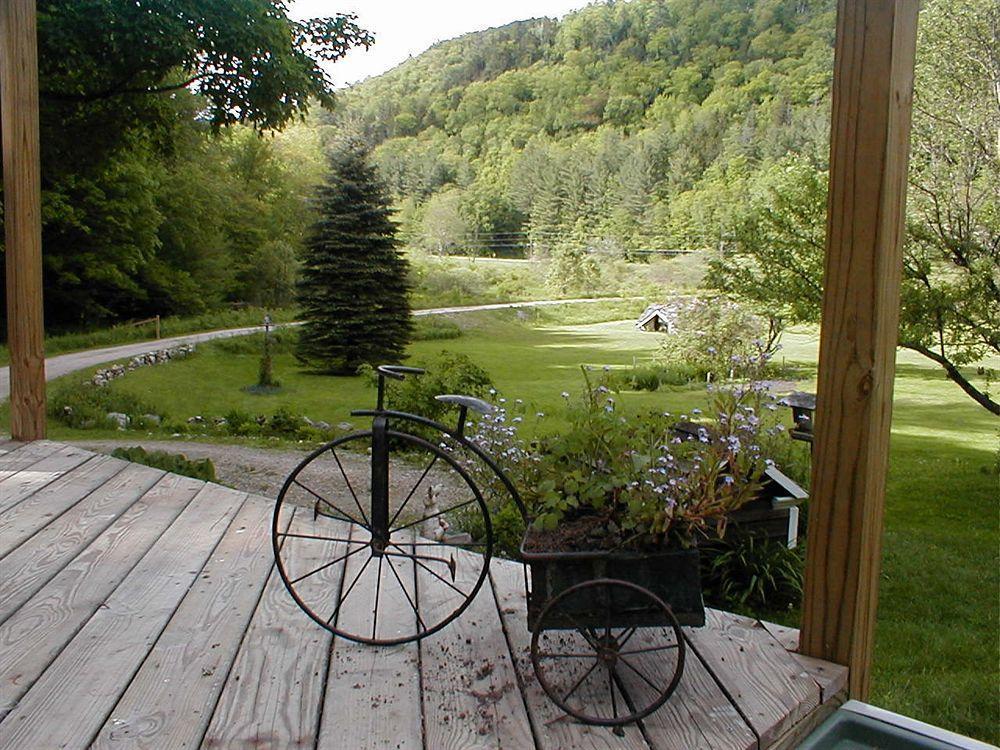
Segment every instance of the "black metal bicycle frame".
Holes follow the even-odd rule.
[[[374,418],[372,428],[371,493],[372,500],[371,511],[372,556],[381,557],[389,542],[389,484],[388,480],[389,466],[389,451],[388,418],[382,414]]]
[[[463,407],[460,411],[460,419],[457,427],[453,429],[428,418],[409,413],[386,409],[352,410],[351,416],[373,417],[372,462],[372,532],[374,537],[381,533],[388,539],[388,442],[389,419],[398,419],[415,422],[434,429],[451,438],[480,459],[493,471],[513,500],[526,524],[529,520],[525,507],[516,488],[501,468],[485,451],[465,437],[464,432],[466,411]],[[386,522],[381,528],[375,518],[384,510]],[[384,489],[381,496],[376,489],[380,486]]]

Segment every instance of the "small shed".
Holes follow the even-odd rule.
[[[679,303],[650,304],[636,322],[636,328],[641,330],[657,332],[674,333],[677,317],[680,307]]]

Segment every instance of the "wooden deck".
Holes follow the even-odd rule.
[[[797,631],[714,610],[704,628],[684,629],[691,649],[678,690],[661,709],[621,734],[569,720],[544,696],[530,667],[522,569],[516,562],[493,561],[489,581],[464,615],[425,641],[393,648],[370,648],[333,638],[299,611],[275,573],[270,544],[271,505],[268,500],[48,441],[20,445],[0,440],[0,747],[45,750],[52,748],[461,748],[749,749],[794,747],[798,738],[843,700],[846,669],[795,655]],[[398,616],[413,616],[405,601]]]

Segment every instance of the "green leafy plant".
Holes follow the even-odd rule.
[[[285,407],[280,407],[267,421],[262,430],[269,436],[287,438],[298,438],[307,425],[303,417],[293,413]]]
[[[659,359],[665,365],[683,363],[703,378],[710,376],[712,380],[741,379],[748,376],[748,368],[761,369],[753,358],[758,349],[773,353],[780,330],[776,321],[765,321],[739,305],[722,297],[705,299],[695,298],[677,306],[673,330],[662,337]]]
[[[72,428],[79,429],[95,429],[109,426],[107,415],[111,413],[125,414],[128,418],[130,425],[139,426],[145,423],[144,415],[157,413],[157,408],[132,394],[119,391],[112,386],[97,386],[90,383],[80,383],[57,388],[52,391],[48,403],[49,416]]]
[[[748,611],[754,613],[779,612],[799,605],[802,596],[803,556],[797,548],[789,548],[779,541],[746,536],[732,541],[714,542],[713,553],[702,557],[702,573],[703,587],[707,603],[730,610]]]
[[[570,429],[528,445],[517,437],[517,417],[510,418],[502,411],[481,422],[473,438],[497,457],[521,489],[538,532],[559,533],[567,544],[602,548],[689,545],[701,538],[720,538],[724,533],[728,514],[755,497],[761,488],[761,476],[769,460],[761,449],[761,435],[782,429],[763,415],[772,404],[756,380],[712,391],[712,419],[696,423],[686,431],[677,430],[678,418],[663,412],[628,417],[620,412],[607,384],[608,372],[596,383],[585,368],[586,389],[581,403],[572,403],[565,392]],[[760,369],[766,366],[768,355],[759,351],[745,367]],[[680,422],[690,425],[689,415],[680,415]],[[690,417],[701,418],[697,410]]]
[[[488,372],[474,363],[470,357],[461,353],[443,351],[437,357],[425,363],[415,363],[427,370],[423,375],[407,377],[403,382],[390,381],[387,402],[392,409],[416,414],[440,421],[452,408],[436,400],[438,394],[458,394],[487,397],[492,386],[492,381]]]
[[[215,467],[210,459],[191,460],[182,454],[176,454],[163,451],[148,451],[140,446],[115,449],[111,455],[118,458],[156,468],[172,473],[212,482],[216,479]]]

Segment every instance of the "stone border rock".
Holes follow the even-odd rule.
[[[97,370],[89,382],[93,385],[103,387],[113,380],[120,378],[133,371],[142,367],[157,365],[176,359],[181,359],[193,354],[196,348],[194,344],[182,344],[174,347],[147,352],[134,357],[124,364],[117,364]]]

